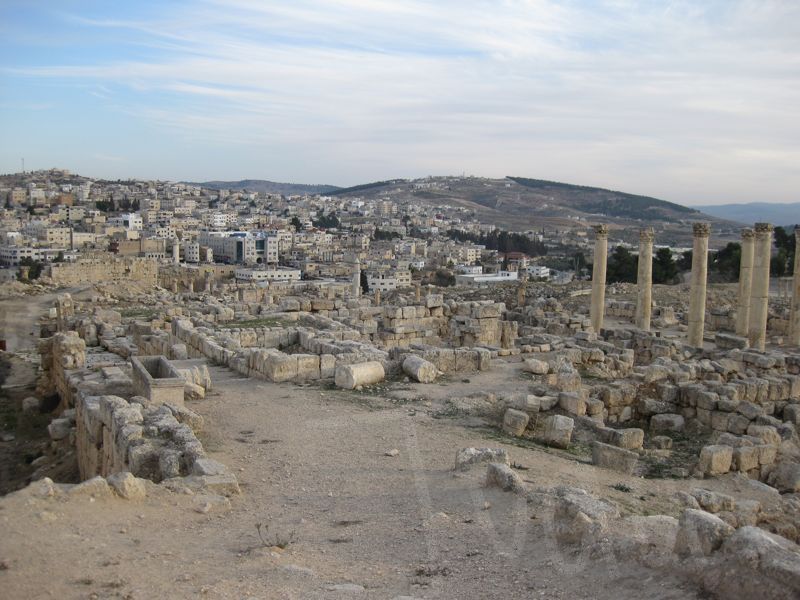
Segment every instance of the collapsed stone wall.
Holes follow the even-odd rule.
[[[106,477],[114,473],[126,471],[136,476],[158,482],[168,479],[196,475],[223,475],[232,487],[236,480],[224,467],[211,464],[195,434],[202,428],[203,418],[184,407],[166,404],[154,406],[141,396],[133,396],[128,400],[114,395],[90,396],[79,392],[76,404],[76,443],[79,467],[82,479],[88,479],[97,475]],[[213,466],[214,472],[209,472],[209,466]]]
[[[605,315],[611,317],[628,320],[633,323],[636,316],[636,303],[627,301],[617,300],[607,300],[605,304]],[[677,324],[679,320],[673,307],[653,305],[652,308],[652,325],[658,328],[668,327]]]
[[[646,567],[680,575],[716,597],[733,598],[759,598],[781,600],[800,597],[800,547],[788,539],[758,527],[763,516],[761,503],[757,501],[736,501],[733,497],[701,488],[678,494],[684,507],[678,518],[668,515],[624,515],[613,502],[599,498],[582,489],[568,486],[537,487],[526,481],[509,466],[509,458],[504,450],[467,448],[458,451],[455,469],[463,471],[487,462],[485,484],[525,497],[530,508],[542,512],[549,525],[546,529],[554,538],[559,548],[581,556],[602,568],[613,568],[615,564],[634,561]]]
[[[591,322],[587,315],[578,314],[565,308],[560,301],[551,296],[529,299],[527,304],[509,312],[507,316],[509,320],[517,321],[520,325],[520,343],[528,345],[540,345],[525,338],[538,334],[544,334],[560,338],[564,336],[570,336],[579,331],[586,331],[591,330]]]
[[[141,258],[135,257],[133,258],[122,258],[84,259],[73,262],[51,263],[48,267],[48,276],[57,284],[65,286],[84,285],[88,283],[103,283],[119,281],[130,281],[142,284],[146,286],[156,286],[158,279],[158,264],[155,259]]]
[[[752,351],[731,350],[726,352],[705,353],[696,360],[678,362],[664,359],[642,369],[643,384],[638,393],[637,413],[650,420],[650,428],[682,429],[685,422],[693,421],[710,433],[715,444],[703,449],[697,471],[705,475],[715,475],[734,470],[747,473],[750,477],[774,483],[773,464],[782,441],[796,439],[796,428],[800,423],[800,355],[769,355]]]
[[[261,377],[271,381],[307,381],[333,377],[336,366],[376,360],[385,362],[388,357],[386,353],[368,344],[356,341],[358,333],[343,329],[317,331],[301,327],[283,327],[227,330],[223,332],[202,327],[195,327],[191,320],[177,319],[172,322],[172,335],[186,346],[188,356],[202,356],[249,376]],[[159,336],[149,335],[150,344],[157,336],[162,345],[170,344],[170,334],[162,331]],[[310,353],[297,352],[289,353],[280,350],[290,348],[305,350]]]
[[[491,366],[492,352],[485,348],[443,348],[417,344],[404,348],[393,348],[388,355],[399,364],[403,363],[408,356],[417,356],[433,364],[437,370],[443,373],[469,372],[490,370]]]
[[[36,391],[37,395],[44,398],[56,395],[60,398],[58,410],[62,411],[74,405],[73,391],[69,383],[69,371],[84,368],[86,363],[86,345],[77,332],[69,331],[68,332],[58,333],[51,337],[40,339],[37,346],[38,351],[41,357],[41,372]]]
[[[207,488],[226,495],[239,492],[236,477],[223,465],[207,458],[196,433],[203,428],[203,418],[179,403],[162,403],[144,396],[127,363],[121,365],[95,369],[80,367],[61,371],[65,379],[63,387],[70,394],[62,399],[62,405],[75,407],[66,408],[50,423],[48,430],[53,441],[74,447],[81,479],[90,479],[98,475],[105,477],[122,472],[129,472],[136,476],[158,482],[180,478],[187,485]],[[204,366],[185,360],[174,365],[174,369],[192,380],[191,385],[210,390],[210,378]]]
[[[224,466],[206,457],[202,445],[195,435],[203,426],[203,418],[184,406],[184,398],[201,398],[211,387],[210,375],[204,362],[184,360],[169,363],[164,356],[143,357],[140,365],[159,364],[161,369],[146,379],[152,380],[148,386],[135,373],[130,362],[113,354],[98,352],[102,344],[114,348],[113,340],[125,340],[129,345],[134,343],[126,336],[119,312],[96,309],[91,316],[76,317],[72,310],[63,310],[68,304],[62,296],[57,302],[58,327],[75,327],[77,331],[64,331],[39,341],[42,369],[36,392],[42,397],[59,395],[58,418],[51,421],[48,431],[56,449],[69,454],[74,449],[81,478],[87,480],[99,475],[105,477],[124,472],[157,482],[179,478],[188,486],[207,488],[226,495],[239,492],[236,479]],[[151,387],[165,382],[171,385],[178,381],[177,390],[169,395],[170,402],[164,403]],[[145,332],[153,332],[152,325],[137,324],[133,337],[147,338],[149,344],[162,336],[145,336]],[[126,357],[138,350],[134,345],[133,352],[123,352]]]
[[[767,332],[774,336],[784,336],[789,334],[790,324],[790,317],[789,306],[777,299],[770,299],[769,311],[767,321]],[[737,310],[733,307],[724,306],[720,307],[713,307],[707,310],[706,315],[706,326],[711,331],[715,331],[732,332],[736,330],[737,314]]]

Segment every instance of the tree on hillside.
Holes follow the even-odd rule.
[[[787,233],[785,229],[779,226],[774,229],[774,239],[777,250],[777,254],[772,258],[770,271],[773,276],[787,276],[793,274],[794,258],[796,250],[796,239],[793,233]]]
[[[638,257],[622,246],[617,246],[611,255],[608,260],[606,282],[611,283],[624,282],[635,283],[637,278],[638,261]]]
[[[360,272],[360,283],[362,294],[368,294],[370,290],[368,279],[366,271],[362,270]]]
[[[496,229],[488,234],[473,234],[458,230],[450,230],[445,233],[450,238],[462,242],[470,242],[485,245],[487,249],[496,250],[502,253],[513,252],[520,252],[530,256],[543,256],[547,254],[547,249],[544,243],[533,239],[523,234]]]
[[[297,216],[294,216],[291,220],[291,224],[295,229],[296,231],[300,231],[303,227],[303,226],[301,222]]]
[[[437,269],[433,277],[433,282],[435,286],[442,287],[446,287],[455,285],[455,275],[451,272],[445,269]]]
[[[402,237],[399,233],[392,231],[382,230],[376,228],[373,237],[376,241],[385,241],[389,240],[398,239]]]
[[[29,267],[28,280],[32,281],[33,280],[38,279],[42,272],[44,267],[43,263],[34,259],[30,257],[24,257],[20,259],[19,264],[21,266],[25,266]]]
[[[677,262],[677,266],[681,272],[690,271],[692,267],[693,251],[691,250],[687,250],[682,253],[681,256]]]
[[[668,248],[659,248],[656,252],[653,259],[652,273],[653,283],[660,284],[670,284],[675,282],[678,274],[678,267],[672,256],[672,251]]]
[[[319,219],[313,221],[313,226],[323,229],[335,228],[339,229],[341,225],[340,221],[333,211],[327,215],[323,215],[319,217]]]
[[[730,241],[726,246],[712,255],[709,266],[711,270],[717,272],[727,281],[738,281],[741,258],[741,244]]]
[[[587,264],[585,256],[582,251],[577,251],[572,259],[572,267],[578,277],[580,276],[583,271],[587,268]]]

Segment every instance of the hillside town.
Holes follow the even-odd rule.
[[[384,292],[411,287],[413,281],[438,277],[458,277],[459,283],[489,283],[519,279],[520,274],[547,281],[552,271],[524,252],[490,249],[484,244],[456,241],[445,234],[451,230],[477,239],[496,230],[495,226],[474,221],[465,210],[448,205],[429,207],[397,204],[388,200],[368,200],[321,195],[297,196],[208,189],[181,183],[132,181],[126,182],[91,181],[60,171],[44,171],[16,177],[14,187],[0,185],[4,208],[0,220],[2,279],[17,278],[20,266],[46,271],[45,276],[60,278],[59,264],[89,260],[140,259],[179,265],[190,279],[193,273],[214,272],[214,277],[253,283],[308,281],[332,282],[349,277],[356,259],[365,275],[364,288]],[[583,248],[586,238],[567,230],[560,232],[529,231],[521,234],[542,256],[550,250]],[[575,272],[552,273],[559,281],[570,281]]]

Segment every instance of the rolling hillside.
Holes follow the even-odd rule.
[[[698,209],[711,215],[736,221],[747,224],[758,222],[767,222],[785,227],[800,224],[800,203],[788,203],[784,204],[761,202],[754,203],[699,206]]]
[[[183,182],[189,184],[217,190],[223,189],[234,190],[245,190],[255,192],[270,193],[288,195],[317,194],[326,194],[341,189],[336,186],[326,185],[283,183],[265,180],[251,179],[236,181],[218,181],[196,182]]]
[[[479,217],[509,228],[520,229],[540,225],[575,225],[576,221],[585,223],[606,222],[627,226],[648,223],[670,224],[677,227],[694,220],[706,220],[716,223],[721,230],[736,225],[724,219],[712,217],[693,208],[651,197],[593,187],[519,177],[496,179],[472,177],[431,177],[417,180],[395,180],[375,182],[338,190],[333,194],[339,197],[387,198],[403,203],[455,206],[472,211]]]

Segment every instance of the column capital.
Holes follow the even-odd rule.
[[[705,222],[694,222],[693,225],[693,233],[694,237],[708,237],[710,234],[710,227],[709,223]]]
[[[653,227],[648,227],[640,229],[639,233],[639,237],[640,241],[647,242],[653,242],[655,236]]]
[[[799,225],[795,227],[794,232],[796,239],[798,243],[798,247],[800,247],[800,225]]]
[[[753,229],[749,228],[745,228],[741,230],[741,236],[743,240],[750,240],[754,238],[754,233]]]
[[[607,237],[609,231],[608,226],[604,224],[599,224],[601,225],[596,225],[594,226],[594,230],[597,236],[600,237]]]
[[[772,233],[773,229],[773,225],[769,223],[755,223],[754,229],[756,235],[762,234],[763,235]]]

